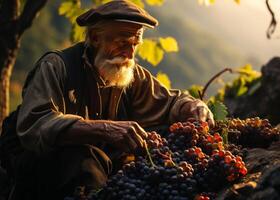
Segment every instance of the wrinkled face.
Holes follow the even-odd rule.
[[[102,34],[96,36],[96,47],[97,51],[94,63],[103,79],[106,81],[107,85],[113,86],[124,87],[128,86],[133,80],[133,75],[135,64],[134,57],[135,59],[135,52],[137,47],[142,41],[143,29],[141,25],[123,22],[115,22],[109,25]]]

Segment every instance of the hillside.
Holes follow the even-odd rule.
[[[170,76],[172,82],[172,86],[176,88],[186,89],[192,84],[204,84],[211,76],[224,67],[234,67],[246,64],[246,56],[239,52],[225,41],[211,34],[192,20],[178,17],[166,14],[164,15],[155,10],[151,10],[152,13],[159,18],[159,27],[153,31],[148,31],[146,35],[148,36],[172,36],[176,38],[179,44],[179,52],[175,53],[167,54],[162,62],[158,66],[157,68],[149,67],[150,70],[154,72],[160,70],[166,73]]]
[[[233,47],[229,43],[218,36],[209,33],[208,29],[200,25],[195,21],[189,18],[185,18],[181,15],[176,16],[174,11],[172,14],[165,12],[166,7],[146,8],[159,20],[160,26],[154,30],[148,30],[144,36],[172,36],[176,38],[179,44],[180,51],[177,53],[171,53],[165,56],[164,60],[155,68],[148,63],[141,61],[141,65],[145,66],[154,73],[161,71],[168,74],[172,82],[172,86],[175,88],[187,89],[191,84],[204,84],[212,75],[225,66],[232,67],[246,64],[248,60],[244,54]],[[41,14],[35,22],[31,29],[24,34],[21,47],[16,64],[14,73],[12,78],[11,93],[11,110],[15,109],[16,105],[21,101],[20,96],[21,86],[27,73],[32,67],[37,59],[45,52],[51,49],[61,48],[66,45],[69,37],[70,27],[67,21],[63,17],[58,16],[55,3],[51,3]],[[198,6],[196,3],[192,6]]]

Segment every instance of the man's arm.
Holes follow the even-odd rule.
[[[64,131],[59,134],[56,140],[56,144],[59,146],[71,145],[84,144],[92,144],[94,145],[99,142],[110,144],[115,147],[124,152],[133,152],[135,149],[144,147],[144,140],[147,136],[147,133],[136,122],[128,121],[121,121],[99,120],[85,120],[81,119],[76,122]]]
[[[177,121],[184,121],[188,118],[193,117],[198,119],[207,120],[204,115],[212,114],[204,103],[201,101],[192,97],[188,92],[182,92],[179,90],[169,90],[164,86],[153,76],[145,69],[138,65],[135,71],[135,79],[130,89],[129,96],[131,100],[131,110],[130,108],[131,119],[137,121],[140,125],[144,127],[148,127],[166,124],[170,124]]]
[[[57,135],[71,125],[82,118],[82,117],[76,115],[66,114],[64,98],[63,94],[65,79],[66,81],[66,71],[65,66],[61,58],[57,54],[47,54],[44,58],[43,57],[36,67],[36,71],[26,88],[23,88],[23,101],[19,113],[17,123],[17,132],[22,144],[25,148],[36,152],[39,154],[47,152],[53,149]]]
[[[65,65],[60,57],[55,54],[49,54],[42,59],[32,79],[24,90],[23,96],[23,100],[18,117],[17,128],[17,132],[22,143],[25,148],[37,152],[38,154],[45,153],[54,149],[58,146],[84,144],[95,144],[101,141],[109,143],[118,147],[125,151],[131,151],[140,146],[144,146],[142,138],[146,138],[146,133],[136,122],[116,122],[104,120],[84,120],[81,116],[69,114],[65,114],[66,110],[63,93],[65,85],[66,75]]]

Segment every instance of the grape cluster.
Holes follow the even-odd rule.
[[[226,185],[243,177],[247,174],[247,170],[241,156],[239,156],[239,150],[237,146],[225,145],[219,132],[214,129],[210,129],[206,122],[191,119],[186,122],[180,122],[172,124],[169,128],[169,134],[164,138],[156,132],[149,132],[146,141],[146,150],[145,154],[135,155],[133,160],[123,165],[122,169],[110,177],[106,186],[98,192],[94,191],[90,191],[85,195],[79,195],[83,198],[75,198],[75,200],[113,199],[134,200],[140,199],[147,200],[159,199],[160,200],[170,199],[174,200],[207,200],[215,198],[215,194]]]
[[[218,150],[214,150],[212,154],[208,160],[207,161],[207,165],[202,168],[204,170],[201,170],[196,173],[196,177],[198,181],[199,184],[201,184],[204,190],[215,191],[227,184],[227,183],[232,182],[246,175],[247,174],[247,170],[245,166],[245,164],[240,156],[235,156],[229,151]]]
[[[280,130],[277,128],[272,127],[272,126],[267,119],[261,119],[257,117],[255,118],[248,118],[244,120],[238,119],[232,119],[228,120],[227,124],[222,122],[217,124],[220,129],[226,127],[228,132],[228,139],[230,143],[233,143],[237,145],[241,145],[243,147],[255,148],[256,147],[265,148],[269,146],[272,142],[277,141],[279,140],[280,134]]]
[[[179,151],[180,153],[186,148],[192,147],[196,145],[197,145],[200,135],[202,135],[208,133],[209,129],[207,122],[203,122],[192,119],[191,119],[186,122],[180,122],[172,124],[169,129],[170,133],[167,137],[168,142],[172,151]]]

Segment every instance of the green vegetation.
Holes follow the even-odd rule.
[[[209,34],[206,30],[193,21],[173,16],[168,13],[160,12],[160,7],[152,7],[146,6],[145,8],[160,21],[160,26],[153,30],[148,30],[145,34],[145,38],[156,38],[160,37],[167,39],[169,35],[176,39],[178,46],[176,46],[173,40],[168,39],[173,45],[172,51],[180,50],[177,52],[166,54],[163,59],[156,67],[139,57],[140,64],[146,67],[155,75],[160,71],[161,73],[159,77],[161,77],[168,82],[168,78],[163,74],[167,74],[171,82],[171,87],[175,88],[186,89],[193,84],[203,85],[215,72],[226,66],[239,66],[245,63],[246,58],[224,41],[219,38]],[[28,72],[33,66],[37,59],[45,52],[52,49],[64,48],[70,44],[69,37],[71,26],[68,20],[58,14],[58,8],[61,2],[51,2],[43,10],[31,29],[24,34],[19,54],[17,60],[15,70],[12,77],[11,92],[11,111],[15,109],[17,105],[21,102],[21,86]],[[157,46],[162,39],[157,39]],[[165,51],[171,50],[166,48]]]

